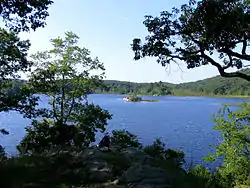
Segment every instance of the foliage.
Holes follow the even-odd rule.
[[[104,80],[104,83],[106,87],[102,88],[97,88],[95,91],[95,93],[111,93],[128,94],[132,94],[134,93],[142,95],[168,95],[172,94],[171,89],[172,84],[167,84],[162,82],[150,83],[139,83],[127,82],[111,80]]]
[[[4,149],[0,144],[0,162],[6,159],[7,159],[7,157]]]
[[[154,96],[152,95],[161,96],[169,95],[184,96],[223,96],[221,95],[230,96],[248,96],[250,93],[250,86],[249,82],[239,78],[224,78],[220,76],[214,76],[216,77],[209,78],[202,80],[197,81],[178,84],[173,84],[164,82],[144,83],[139,83],[129,82],[110,80],[103,80],[106,87],[102,88],[97,88],[94,93],[108,93],[129,94],[136,93],[139,95],[149,95]],[[245,74],[250,74],[250,69],[243,69],[241,72]],[[165,88],[163,93],[161,88]]]
[[[27,53],[29,49],[30,45],[29,41],[20,41],[19,37],[15,33],[6,31],[5,29],[0,28],[0,44],[1,42],[0,49],[0,55],[1,59],[0,70],[0,112],[3,111],[15,110],[23,113],[26,117],[30,117],[35,116],[41,111],[35,111],[35,106],[37,105],[38,97],[32,95],[32,91],[27,88],[25,83],[21,85],[19,82],[13,82],[13,80],[18,79],[20,72],[27,72],[31,67],[33,63],[27,60]]]
[[[164,157],[165,145],[160,139],[156,139],[152,145],[146,146],[145,146],[143,150],[144,150],[145,153],[155,158],[156,157],[164,158]]]
[[[3,178],[0,184],[1,187],[42,187],[56,187],[63,183],[69,185],[77,185],[84,184],[86,179],[86,174],[84,170],[83,162],[80,156],[70,152],[56,152],[52,153],[50,152],[45,155],[41,155],[23,156],[12,158],[0,163],[0,172]]]
[[[131,161],[128,160],[123,154],[118,151],[113,151],[115,152],[110,151],[112,152],[106,152],[104,156],[104,160],[109,164],[112,166],[112,170],[116,177],[117,176],[121,176],[124,172],[126,170],[131,166]]]
[[[31,29],[35,30],[40,27],[44,27],[46,23],[45,22],[46,17],[49,15],[48,10],[49,6],[54,2],[50,0],[36,1],[37,0],[33,1],[11,0],[2,0],[0,3],[0,17],[2,17],[7,27],[8,28],[15,32],[25,31],[29,31]]]
[[[122,149],[130,147],[141,148],[142,148],[142,144],[137,140],[137,136],[132,134],[129,132],[125,130],[113,130],[112,132],[111,141],[111,145],[112,145],[118,149]]]
[[[122,81],[108,80],[104,80],[104,86],[98,87],[94,89],[94,93],[107,93],[126,94],[131,95],[129,94],[136,93],[139,95],[163,96],[167,95],[184,96],[248,96],[250,93],[250,84],[249,82],[239,78],[224,78],[220,76],[217,76],[210,78],[193,82],[190,82],[178,84],[173,84],[164,82],[144,83],[126,82]],[[13,92],[18,90],[18,86],[21,85],[22,81],[18,82],[12,83],[12,88]],[[250,69],[245,69],[241,71],[245,74],[250,74]],[[165,88],[164,92],[161,92],[161,88]]]
[[[178,64],[178,61],[183,61],[187,64],[187,68],[194,68],[209,64],[215,66],[218,70],[221,76],[226,77],[238,77],[250,81],[250,75],[239,72],[226,72],[227,69],[232,67],[240,69],[248,65],[250,58],[248,49],[250,37],[249,29],[250,21],[250,15],[249,0],[222,0],[218,1],[214,0],[201,0],[203,1],[190,0],[189,3],[182,5],[179,9],[174,7],[171,12],[167,11],[162,11],[159,17],[145,16],[145,21],[143,22],[149,33],[149,35],[145,37],[145,42],[141,45],[141,39],[137,38],[133,40],[132,48],[135,53],[134,59],[136,60],[148,56],[153,56],[158,58],[157,60],[162,66],[166,66],[171,63]]]
[[[51,108],[47,109],[43,115],[41,121],[34,120],[31,127],[26,128],[28,133],[21,142],[21,148],[26,148],[26,152],[39,152],[48,150],[52,147],[79,146],[79,147],[86,146],[95,141],[95,132],[100,131],[104,131],[107,124],[107,119],[111,119],[111,115],[105,110],[103,110],[99,107],[88,103],[87,96],[95,87],[101,85],[101,80],[104,75],[104,68],[102,63],[97,58],[93,60],[90,56],[90,52],[85,48],[82,48],[77,45],[78,41],[78,36],[71,32],[65,32],[65,38],[52,39],[51,42],[53,46],[52,50],[42,52],[32,55],[37,67],[32,73],[29,82],[29,86],[38,93],[43,93],[48,97]],[[101,74],[93,74],[93,71],[101,71]]]
[[[229,188],[231,187],[230,185],[226,185],[226,186],[221,184],[222,177],[220,177],[218,173],[214,172],[215,173],[212,173],[206,168],[200,165],[196,165],[198,166],[193,167],[188,170],[188,175],[187,173],[186,181],[194,187],[198,187],[215,188],[220,188],[225,187]]]
[[[227,181],[231,182],[233,184],[245,184],[250,185],[250,175],[249,177],[250,171],[250,129],[249,125],[250,105],[247,103],[243,103],[240,108],[236,111],[231,111],[227,106],[221,111],[219,113],[214,119],[216,124],[215,129],[220,131],[222,135],[222,141],[216,148],[216,154],[210,154],[205,160],[213,161],[218,158],[223,157],[223,162],[222,166],[218,170],[218,171],[222,177]]]
[[[133,94],[128,97],[129,101],[136,102],[142,101],[142,98],[133,93]]]
[[[134,165],[132,161],[127,158],[123,153],[118,150],[113,150],[108,152],[96,153],[97,155],[93,155],[96,151],[101,152],[101,151],[89,148],[86,151],[81,148],[70,146],[71,147],[59,148],[55,148],[42,154],[37,155],[33,153],[29,156],[23,155],[8,159],[0,163],[0,173],[2,176],[2,180],[0,183],[0,187],[70,187],[74,186],[79,187],[95,187],[96,183],[90,175],[88,169],[94,167],[91,165],[95,159],[102,159],[110,165],[114,179],[118,179],[120,184],[127,183],[123,181],[123,175],[126,170]],[[149,151],[156,151],[162,158],[156,155],[152,155],[154,163],[150,164],[159,168],[165,171],[167,176],[172,180],[173,187],[184,188],[200,187],[201,188],[223,188],[216,183],[220,180],[201,166],[191,169],[186,173],[180,166],[175,163],[181,160],[169,160],[172,158],[166,157],[164,159],[164,152],[168,153],[164,148],[164,144],[158,140],[153,144],[155,149]],[[124,139],[121,143],[125,144],[126,148],[131,142],[130,137],[129,139]],[[122,135],[126,134],[131,135],[130,133],[122,131],[116,131],[121,133]],[[90,156],[86,155],[87,151],[94,151]],[[172,155],[182,160],[178,152],[175,152],[179,155]]]
[[[171,162],[171,163],[177,166],[182,166],[185,162],[184,155],[185,157],[184,152],[173,149],[167,148],[169,149],[165,149],[165,145],[164,143],[159,140],[161,139],[156,139],[156,140],[152,145],[146,146],[145,145],[144,149],[143,149],[145,153],[154,158],[158,158],[162,160],[172,161]]]
[[[0,144],[0,163],[3,159],[4,161],[7,157],[4,149]],[[0,133],[4,135],[8,135],[10,133],[4,129],[0,129]]]
[[[23,31],[28,31],[32,28],[34,30],[45,25],[45,20],[48,15],[47,9],[53,2],[49,0],[41,1],[27,1],[5,0],[0,2],[0,16],[3,20],[6,25],[6,29],[0,27],[0,56],[1,60],[0,69],[0,111],[16,110],[23,113],[28,117],[34,116],[36,115],[34,107],[37,104],[38,98],[32,95],[31,91],[26,87],[22,88],[14,93],[10,93],[8,89],[12,87],[13,82],[9,82],[17,79],[20,77],[20,72],[28,73],[28,72],[33,64],[33,62],[27,59],[27,54],[31,43],[27,40],[22,41],[18,36],[18,32]]]
[[[39,1],[28,1],[6,0],[2,0],[0,3],[0,17],[5,24],[6,29],[0,27],[0,57],[1,61],[0,66],[0,112],[4,111],[15,110],[20,112],[24,114],[24,116],[29,118],[37,116],[39,114],[43,113],[42,110],[35,110],[35,106],[37,105],[38,97],[32,96],[31,91],[24,86],[20,88],[14,92],[10,92],[10,88],[12,88],[12,84],[11,80],[19,78],[19,73],[28,71],[32,65],[32,62],[27,60],[27,53],[29,49],[30,44],[28,40],[23,41],[17,36],[18,32],[23,31],[28,31],[32,28],[34,30],[45,25],[45,20],[48,15],[47,9],[53,2],[49,0]],[[1,146],[1,153],[3,152],[3,148]]]

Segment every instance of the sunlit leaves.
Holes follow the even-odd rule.
[[[216,153],[208,156],[207,160],[213,161],[219,157],[223,157],[223,162],[222,167],[218,168],[221,175],[226,179],[231,176],[232,183],[239,183],[244,184],[249,177],[250,171],[250,128],[249,124],[250,116],[250,104],[245,103],[236,111],[231,111],[227,106],[221,111],[219,113],[214,119],[216,123],[215,130],[219,130],[222,135],[222,141],[216,148]]]
[[[42,117],[47,117],[40,121],[34,121],[31,127],[27,128],[28,133],[21,143],[20,147],[27,145],[27,152],[40,152],[48,150],[51,147],[78,146],[79,147],[86,146],[95,141],[95,133],[98,131],[104,132],[107,121],[112,116],[106,111],[97,106],[88,103],[87,96],[89,94],[97,87],[102,86],[102,79],[104,75],[104,65],[96,58],[91,58],[89,50],[78,45],[78,41],[79,37],[75,34],[71,32],[66,32],[64,38],[59,37],[50,41],[53,47],[51,50],[37,53],[32,55],[36,68],[32,73],[29,80],[29,86],[37,93],[41,93],[47,96],[51,107],[46,110]]]

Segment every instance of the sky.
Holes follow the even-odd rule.
[[[157,63],[155,58],[147,58],[137,61],[133,60],[134,55],[130,45],[132,42],[133,38],[143,38],[148,34],[143,24],[145,14],[146,15],[158,16],[162,10],[170,10],[174,6],[178,7],[187,1],[183,0],[128,0],[124,1],[118,0],[55,0],[53,5],[48,9],[50,16],[46,19],[47,27],[37,29],[37,31],[28,33],[21,33],[21,39],[31,39],[31,45],[30,54],[41,51],[50,49],[50,39],[55,38],[59,36],[63,37],[66,31],[72,31],[80,37],[79,41],[79,45],[89,49],[92,57],[98,57],[104,64],[106,71],[106,79],[137,82],[156,82],[160,81],[174,83],[178,83],[194,81],[218,75],[217,68],[210,66],[205,66],[193,69],[186,69],[185,62],[180,62],[180,67],[172,65],[167,68],[163,67]]]

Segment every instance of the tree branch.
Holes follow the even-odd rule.
[[[247,45],[246,35],[244,33],[244,38],[243,42],[242,53],[244,55],[246,55],[246,51]]]
[[[220,53],[220,51],[232,56],[239,58],[243,60],[245,60],[250,61],[250,55],[237,53],[238,52],[233,52],[232,50],[228,49],[221,49],[223,50],[219,50]]]
[[[236,72],[230,73],[225,72],[225,70],[220,64],[215,61],[210,57],[207,55],[203,53],[202,56],[204,58],[214,66],[217,67],[217,68],[219,72],[222,77],[227,77],[229,78],[236,77],[244,79],[248,81],[250,81],[250,75],[246,75],[246,74],[240,72]]]
[[[55,117],[57,121],[59,121],[56,110],[55,101],[55,99],[56,101],[55,96],[53,96],[52,107],[53,105],[53,111],[54,117]]]
[[[72,110],[75,104],[75,97],[73,93],[72,100],[72,101],[70,109],[67,116],[66,117],[64,123],[66,124],[68,120],[71,115]]]
[[[229,57],[229,61],[230,61],[227,65],[223,67],[224,70],[227,69],[233,65],[233,61],[232,56],[228,55]]]

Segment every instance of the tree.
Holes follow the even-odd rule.
[[[20,83],[19,85],[21,90],[11,91],[13,87],[12,86],[18,82],[21,82],[17,80],[20,78],[20,72],[27,72],[31,67],[33,63],[27,59],[27,53],[30,45],[29,41],[21,41],[15,33],[6,31],[5,29],[0,29],[0,58],[1,62],[0,67],[0,112],[3,111],[15,110],[25,114],[26,117],[30,117],[34,116],[39,112],[35,110],[35,105],[37,105],[38,97],[32,96],[31,92],[24,84],[22,88]]]
[[[49,15],[47,11],[48,7],[54,2],[50,0],[36,1],[4,0],[0,2],[0,17],[2,17],[4,22],[7,29],[0,28],[0,62],[1,60],[0,69],[0,111],[16,110],[28,114],[29,117],[34,110],[32,106],[36,105],[38,98],[31,95],[30,91],[26,88],[24,88],[18,92],[9,93],[9,88],[13,83],[12,81],[20,78],[20,72],[25,72],[29,71],[33,63],[27,59],[28,51],[31,43],[27,40],[21,41],[17,34],[22,31],[30,31],[30,29],[36,30],[37,28],[45,26],[45,18]],[[27,97],[29,102],[27,104]],[[26,113],[27,109],[29,111]]]
[[[79,47],[78,42],[79,37],[75,34],[71,32],[65,32],[65,38],[60,38],[52,39],[51,42],[53,49],[42,52],[38,52],[32,56],[36,65],[36,69],[32,73],[29,82],[30,87],[37,93],[43,93],[48,97],[51,108],[46,111],[41,121],[34,120],[31,126],[26,129],[28,133],[21,142],[21,146],[26,147],[26,152],[42,152],[48,150],[52,147],[77,146],[88,146],[90,143],[95,141],[95,132],[100,131],[105,131],[105,125],[107,125],[107,120],[111,118],[111,116],[106,110],[102,110],[100,107],[88,103],[87,99],[87,95],[98,86],[102,84],[101,80],[104,75],[104,69],[103,64],[97,58],[93,59],[90,57],[90,53],[88,49]],[[98,72],[99,70],[100,74],[93,74]]]
[[[250,185],[250,129],[249,125],[250,119],[249,120],[250,114],[250,105],[244,102],[239,109],[235,112],[231,111],[228,107],[225,107],[224,110],[219,112],[218,116],[215,117],[214,120],[216,124],[215,129],[221,131],[222,137],[222,142],[217,146],[215,146],[216,150],[215,154],[211,154],[205,159],[209,161],[214,161],[222,156],[224,159],[222,165],[218,170],[222,177],[224,179],[232,184],[245,184]]]
[[[41,113],[41,111],[36,111],[35,107],[37,104],[38,98],[32,95],[31,91],[27,87],[23,87],[22,89],[17,92],[9,92],[13,83],[13,80],[19,78],[19,73],[28,71],[33,63],[27,60],[27,53],[29,49],[30,45],[29,40],[21,41],[17,34],[21,31],[28,31],[31,29],[36,30],[36,29],[45,25],[45,20],[48,15],[47,8],[54,2],[49,0],[37,1],[30,1],[8,0],[2,0],[0,3],[0,16],[3,20],[6,27],[6,29],[0,27],[0,96],[0,111],[16,110],[24,114],[25,117],[33,117]]]
[[[225,71],[232,67],[239,69],[249,66],[250,56],[249,52],[250,28],[250,0],[203,0],[198,2],[194,0],[190,0],[188,4],[182,5],[180,9],[174,8],[173,7],[172,12],[165,11],[161,13],[159,17],[146,16],[144,23],[149,33],[145,40],[144,44],[141,43],[141,39],[137,38],[133,40],[132,48],[135,53],[134,59],[136,60],[148,56],[153,56],[158,58],[157,60],[163,67],[171,63],[179,63],[176,61],[183,61],[187,64],[187,68],[194,68],[209,64],[215,66],[218,70],[221,76],[226,77],[240,77],[250,82],[250,75],[243,73],[239,71],[230,73]],[[220,59],[221,60],[217,60],[216,56]]]

